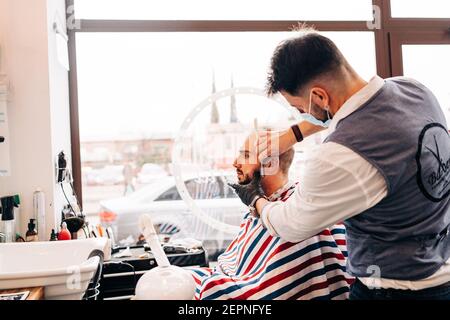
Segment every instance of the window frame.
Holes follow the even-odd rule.
[[[393,18],[391,15],[390,0],[372,0],[372,5],[379,7],[380,19],[380,28],[372,30],[368,28],[367,21],[308,21],[250,20],[246,21],[238,20],[216,20],[212,21],[202,20],[87,20],[83,19],[79,20],[80,29],[68,29],[70,70],[69,74],[70,116],[70,122],[72,153],[72,167],[75,191],[79,198],[80,204],[83,205],[82,196],[81,147],[79,129],[78,92],[76,50],[76,34],[80,32],[233,32],[256,31],[262,32],[279,31],[289,31],[299,23],[306,23],[313,26],[319,31],[374,31],[377,74],[384,78],[403,75],[401,45],[408,41],[417,41],[423,44],[428,44],[432,41],[450,41],[450,18]],[[66,0],[66,7],[73,9],[68,11],[67,18],[69,19],[73,16],[74,0]]]
[[[404,74],[403,69],[403,52],[402,45],[450,45],[450,35],[445,33],[445,32],[433,30],[422,30],[420,31],[415,31],[393,32],[390,39],[391,55],[393,63],[392,74],[394,76],[401,76]]]

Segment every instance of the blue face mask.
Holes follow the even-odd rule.
[[[306,121],[318,126],[322,126],[323,127],[328,128],[331,122],[331,119],[329,119],[325,122],[319,120],[310,114],[309,113],[305,113],[301,115],[304,121]]]
[[[306,121],[307,121],[315,125],[320,126],[327,128],[328,128],[331,122],[331,120],[329,112],[328,107],[326,108],[328,119],[326,122],[322,121],[316,118],[311,114],[312,100],[312,92],[310,93],[309,104],[309,112],[307,113],[303,113],[302,116],[303,120]]]

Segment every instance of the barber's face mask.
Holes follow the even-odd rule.
[[[326,110],[328,120],[320,120],[314,117],[311,112],[312,107],[313,103],[312,102],[312,97],[313,93],[311,90],[309,98],[309,109],[308,113],[303,113],[302,116],[303,120],[311,123],[315,125],[320,126],[327,128],[328,128],[331,122],[331,119],[328,106],[325,108]],[[316,105],[315,108],[317,109],[321,109]]]

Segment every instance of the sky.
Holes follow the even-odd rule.
[[[223,19],[278,20],[371,20],[371,0],[346,0],[342,1],[330,0],[279,0],[275,2],[271,0],[188,0],[166,0],[162,1],[148,0],[75,0],[77,16],[82,18],[113,19],[167,19],[218,20]]]
[[[256,32],[222,33],[77,33],[77,55],[81,139],[94,136],[107,135],[119,135],[129,132],[140,132],[145,135],[154,132],[176,132],[189,112],[212,93],[213,74],[218,92],[230,88],[232,77],[235,87],[252,87],[264,89],[271,56],[277,44],[284,39],[292,36],[292,32]],[[371,32],[336,33],[324,33],[334,40],[362,76],[368,80],[376,73],[374,38]],[[239,120],[251,121],[258,110],[254,104],[237,96],[236,101]],[[218,104],[223,119],[227,119],[230,101],[225,99]],[[272,117],[269,113],[260,117]]]

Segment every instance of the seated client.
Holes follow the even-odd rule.
[[[348,298],[349,286],[354,280],[346,272],[345,268],[347,252],[344,226],[340,224],[324,230],[319,234],[299,243],[289,243],[278,237],[272,237],[258,219],[248,212],[241,223],[239,233],[223,254],[219,256],[217,266],[213,268],[195,268],[190,270],[196,283],[196,299],[305,299],[344,299]],[[270,175],[261,176],[261,185],[266,195],[270,201],[286,201],[294,191],[296,183],[289,181],[288,172],[294,158],[294,149],[279,156],[278,167],[273,169]],[[252,134],[245,142],[233,164],[240,184],[248,184],[252,179],[255,172],[259,172],[261,165],[257,159],[256,136]]]

